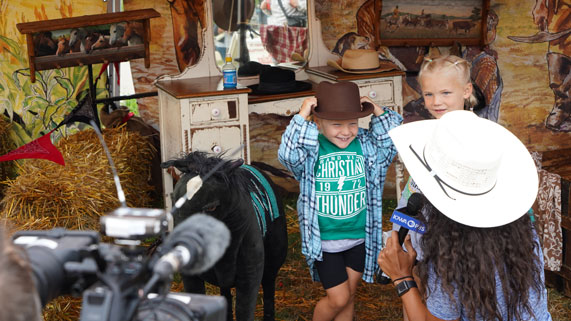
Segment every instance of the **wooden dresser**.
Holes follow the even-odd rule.
[[[183,153],[200,150],[217,154],[221,152],[232,150],[243,144],[244,146],[240,154],[232,156],[236,158],[243,158],[248,164],[250,160],[249,149],[248,98],[249,88],[240,86],[234,89],[224,89],[221,76],[157,81],[156,85],[158,90],[160,110],[159,117],[161,152],[161,162],[180,156]],[[165,207],[170,210],[172,202],[171,195],[173,189],[173,177],[163,169],[163,183]]]

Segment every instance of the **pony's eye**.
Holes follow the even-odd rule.
[[[202,210],[206,212],[211,212],[215,211],[220,204],[219,200],[218,200],[208,203],[202,207]]]

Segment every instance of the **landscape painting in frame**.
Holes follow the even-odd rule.
[[[466,45],[482,44],[483,38],[483,27],[482,23],[486,17],[489,0],[383,0],[380,18],[380,34],[381,44],[390,46],[415,45],[448,45],[456,41]]]

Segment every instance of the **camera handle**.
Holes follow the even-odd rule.
[[[137,307],[141,301],[137,294],[138,289],[134,288],[127,288],[122,291],[119,283],[114,281],[103,273],[96,273],[100,282],[97,283],[83,292],[83,300],[80,317],[79,321],[92,321],[96,320],[107,321],[117,321],[132,320]]]
[[[83,297],[80,321],[121,321],[132,320],[138,306],[141,301],[141,297],[139,294],[141,281],[149,278],[148,259],[141,259],[142,248],[128,248],[104,243],[99,246],[98,251],[99,257],[105,261],[104,268],[96,270],[96,275],[97,281],[83,292]]]

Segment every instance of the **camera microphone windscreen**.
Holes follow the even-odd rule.
[[[165,248],[168,252],[160,258],[154,268],[154,272],[164,275],[168,275],[171,270],[193,275],[202,273],[209,269],[223,256],[230,241],[230,232],[225,224],[211,216],[204,214],[195,214],[185,220],[176,226],[171,234],[164,242]]]

